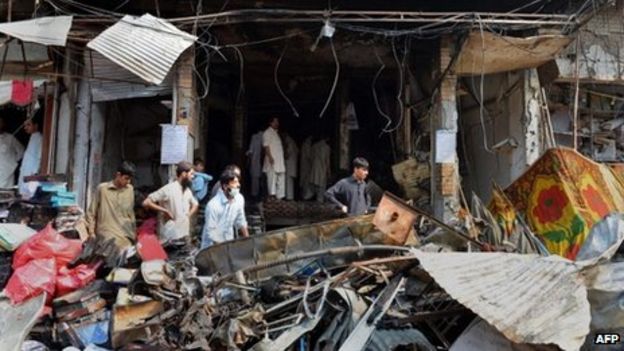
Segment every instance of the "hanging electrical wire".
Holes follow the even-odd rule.
[[[335,48],[332,36],[329,39],[332,53],[335,63],[335,75],[333,83],[328,97],[324,106],[319,115],[319,118],[322,118],[326,111],[333,96],[338,82],[340,71],[340,63]]]
[[[386,119],[387,123],[382,129],[382,133],[379,135],[383,134],[383,130],[387,129],[391,125],[392,121],[389,115],[386,114],[381,108],[378,97],[376,89],[377,80],[378,80],[386,66],[374,46],[373,45],[373,50],[377,59],[381,65],[374,77],[372,82],[371,89],[372,89],[373,99],[375,103],[376,108],[379,114]]]
[[[239,90],[238,90],[236,102],[238,103],[242,97],[245,91],[244,82],[244,57],[240,49],[238,48],[233,48],[237,54],[238,59],[239,63]]]
[[[294,106],[292,102],[288,97],[283,91],[279,83],[278,74],[279,67],[287,49],[288,45],[288,43],[286,43],[276,63],[274,71],[274,82],[280,95],[284,98],[290,107],[292,112],[295,117],[300,117],[300,116],[297,110]]]
[[[397,130],[403,122],[405,110],[404,112],[403,94],[404,84],[404,72],[405,62],[407,55],[407,40],[405,41],[404,46],[404,53],[403,58],[400,62],[399,60],[395,44],[393,38],[392,43],[392,48],[393,56],[395,60],[397,67],[399,77],[398,78],[398,91],[396,97],[399,109],[399,119],[396,124],[396,126],[390,129],[386,128],[383,129],[383,132],[387,133],[391,133]]]
[[[482,131],[484,149],[489,153],[495,154],[489,147],[487,137],[487,129],[485,125],[484,116],[484,108],[485,110],[484,101],[484,89],[485,51],[485,42],[483,28],[483,23],[480,17],[477,17],[479,25],[482,46],[481,55],[481,64],[480,83],[479,114]]]

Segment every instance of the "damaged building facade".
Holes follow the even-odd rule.
[[[41,201],[20,201],[12,189],[0,189],[0,212],[3,222],[29,224],[29,230],[0,227],[0,242],[11,276],[0,310],[31,317],[13,331],[0,327],[0,348],[19,350],[16,345],[74,346],[80,349],[160,349],[347,350],[384,350],[412,346],[419,350],[567,350],[592,349],[592,338],[600,332],[622,333],[621,309],[613,309],[622,291],[620,266],[624,204],[624,96],[620,55],[624,41],[624,1],[487,1],[471,4],[448,0],[429,4],[332,1],[328,3],[232,0],[219,4],[200,1],[128,1],[114,4],[104,1],[45,0],[33,3],[0,1],[0,32],[6,38],[0,50],[0,92],[8,95],[0,109],[8,127],[23,144],[28,138],[20,126],[35,115],[41,118],[42,149],[39,173],[27,179],[37,194],[53,194]],[[175,164],[200,158],[215,179],[228,164],[240,165],[251,236],[197,250],[173,252],[161,248],[154,221],[141,205],[146,196],[175,178]],[[98,184],[109,181],[122,160],[136,164],[134,184],[139,243],[133,253],[115,251],[111,243],[82,235],[82,211],[92,202]],[[286,175],[293,184],[286,201],[266,201],[266,180],[254,171],[253,141],[275,116],[293,144],[284,153],[296,161]],[[369,191],[376,213],[346,218],[323,198],[326,187],[352,173],[355,156],[370,161]],[[24,293],[28,274],[51,272],[57,283]],[[47,246],[63,248],[42,258],[30,253]]]

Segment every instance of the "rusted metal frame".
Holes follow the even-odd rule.
[[[436,336],[443,344],[446,349],[449,349],[451,345],[448,339],[438,330],[436,326],[432,325],[432,324],[429,320],[425,320],[424,322],[433,332]]]
[[[321,250],[285,257],[285,258],[269,262],[254,265],[240,270],[242,273],[247,274],[271,268],[277,266],[288,264],[293,262],[317,257],[352,254],[357,253],[362,253],[368,251],[392,251],[409,252],[410,249],[406,247],[386,245],[364,245],[362,246],[352,246],[333,248]],[[213,286],[218,286],[225,281],[233,278],[236,274],[227,274],[213,283]]]
[[[485,244],[454,228],[421,209],[419,209],[406,203],[401,199],[395,195],[386,191],[383,195],[389,197],[393,199],[399,203],[403,206],[416,213],[429,219],[437,225],[448,231],[457,235],[468,241],[473,243],[477,245],[481,248],[485,248],[487,246]]]

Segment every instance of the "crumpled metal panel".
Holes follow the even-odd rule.
[[[589,332],[591,316],[586,287],[579,275],[580,268],[570,261],[556,256],[542,257],[534,255],[526,255],[503,253],[430,253],[414,250],[415,254],[422,266],[449,295],[474,312],[505,335],[510,340],[517,343],[546,344],[554,344],[565,350],[579,350]]]
[[[100,53],[112,61],[140,77],[146,81],[156,85],[161,84],[180,55],[193,44],[197,37],[180,30],[165,20],[151,15],[147,14],[140,17],[126,15],[118,22],[107,29],[87,44],[88,47]]]
[[[38,319],[45,305],[46,295],[45,293],[33,298],[32,298],[21,304],[13,306],[8,299],[0,301],[0,350],[7,351],[20,351],[22,343]]]
[[[72,24],[73,16],[52,16],[50,17],[42,17],[29,20],[1,23],[0,26],[0,33],[14,37],[26,42],[32,42],[44,45],[62,46],[66,46],[67,37]]]
[[[355,245],[355,238],[363,243],[378,242],[370,238],[369,234],[373,232],[372,215],[364,216],[352,217],[308,225],[283,229],[219,244],[211,246],[199,252],[195,259],[200,275],[211,275],[217,273],[225,275],[233,273],[241,269],[258,264],[274,261],[292,255],[328,248]],[[285,265],[281,265],[257,272],[252,279],[258,279],[296,271],[309,262],[299,261]]]

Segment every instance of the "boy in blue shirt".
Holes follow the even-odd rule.
[[[213,178],[210,174],[203,173],[205,168],[204,161],[200,158],[195,158],[194,163],[194,167],[195,173],[192,182],[192,190],[194,195],[198,202],[202,203],[204,199],[207,199],[208,189],[208,185]]]

